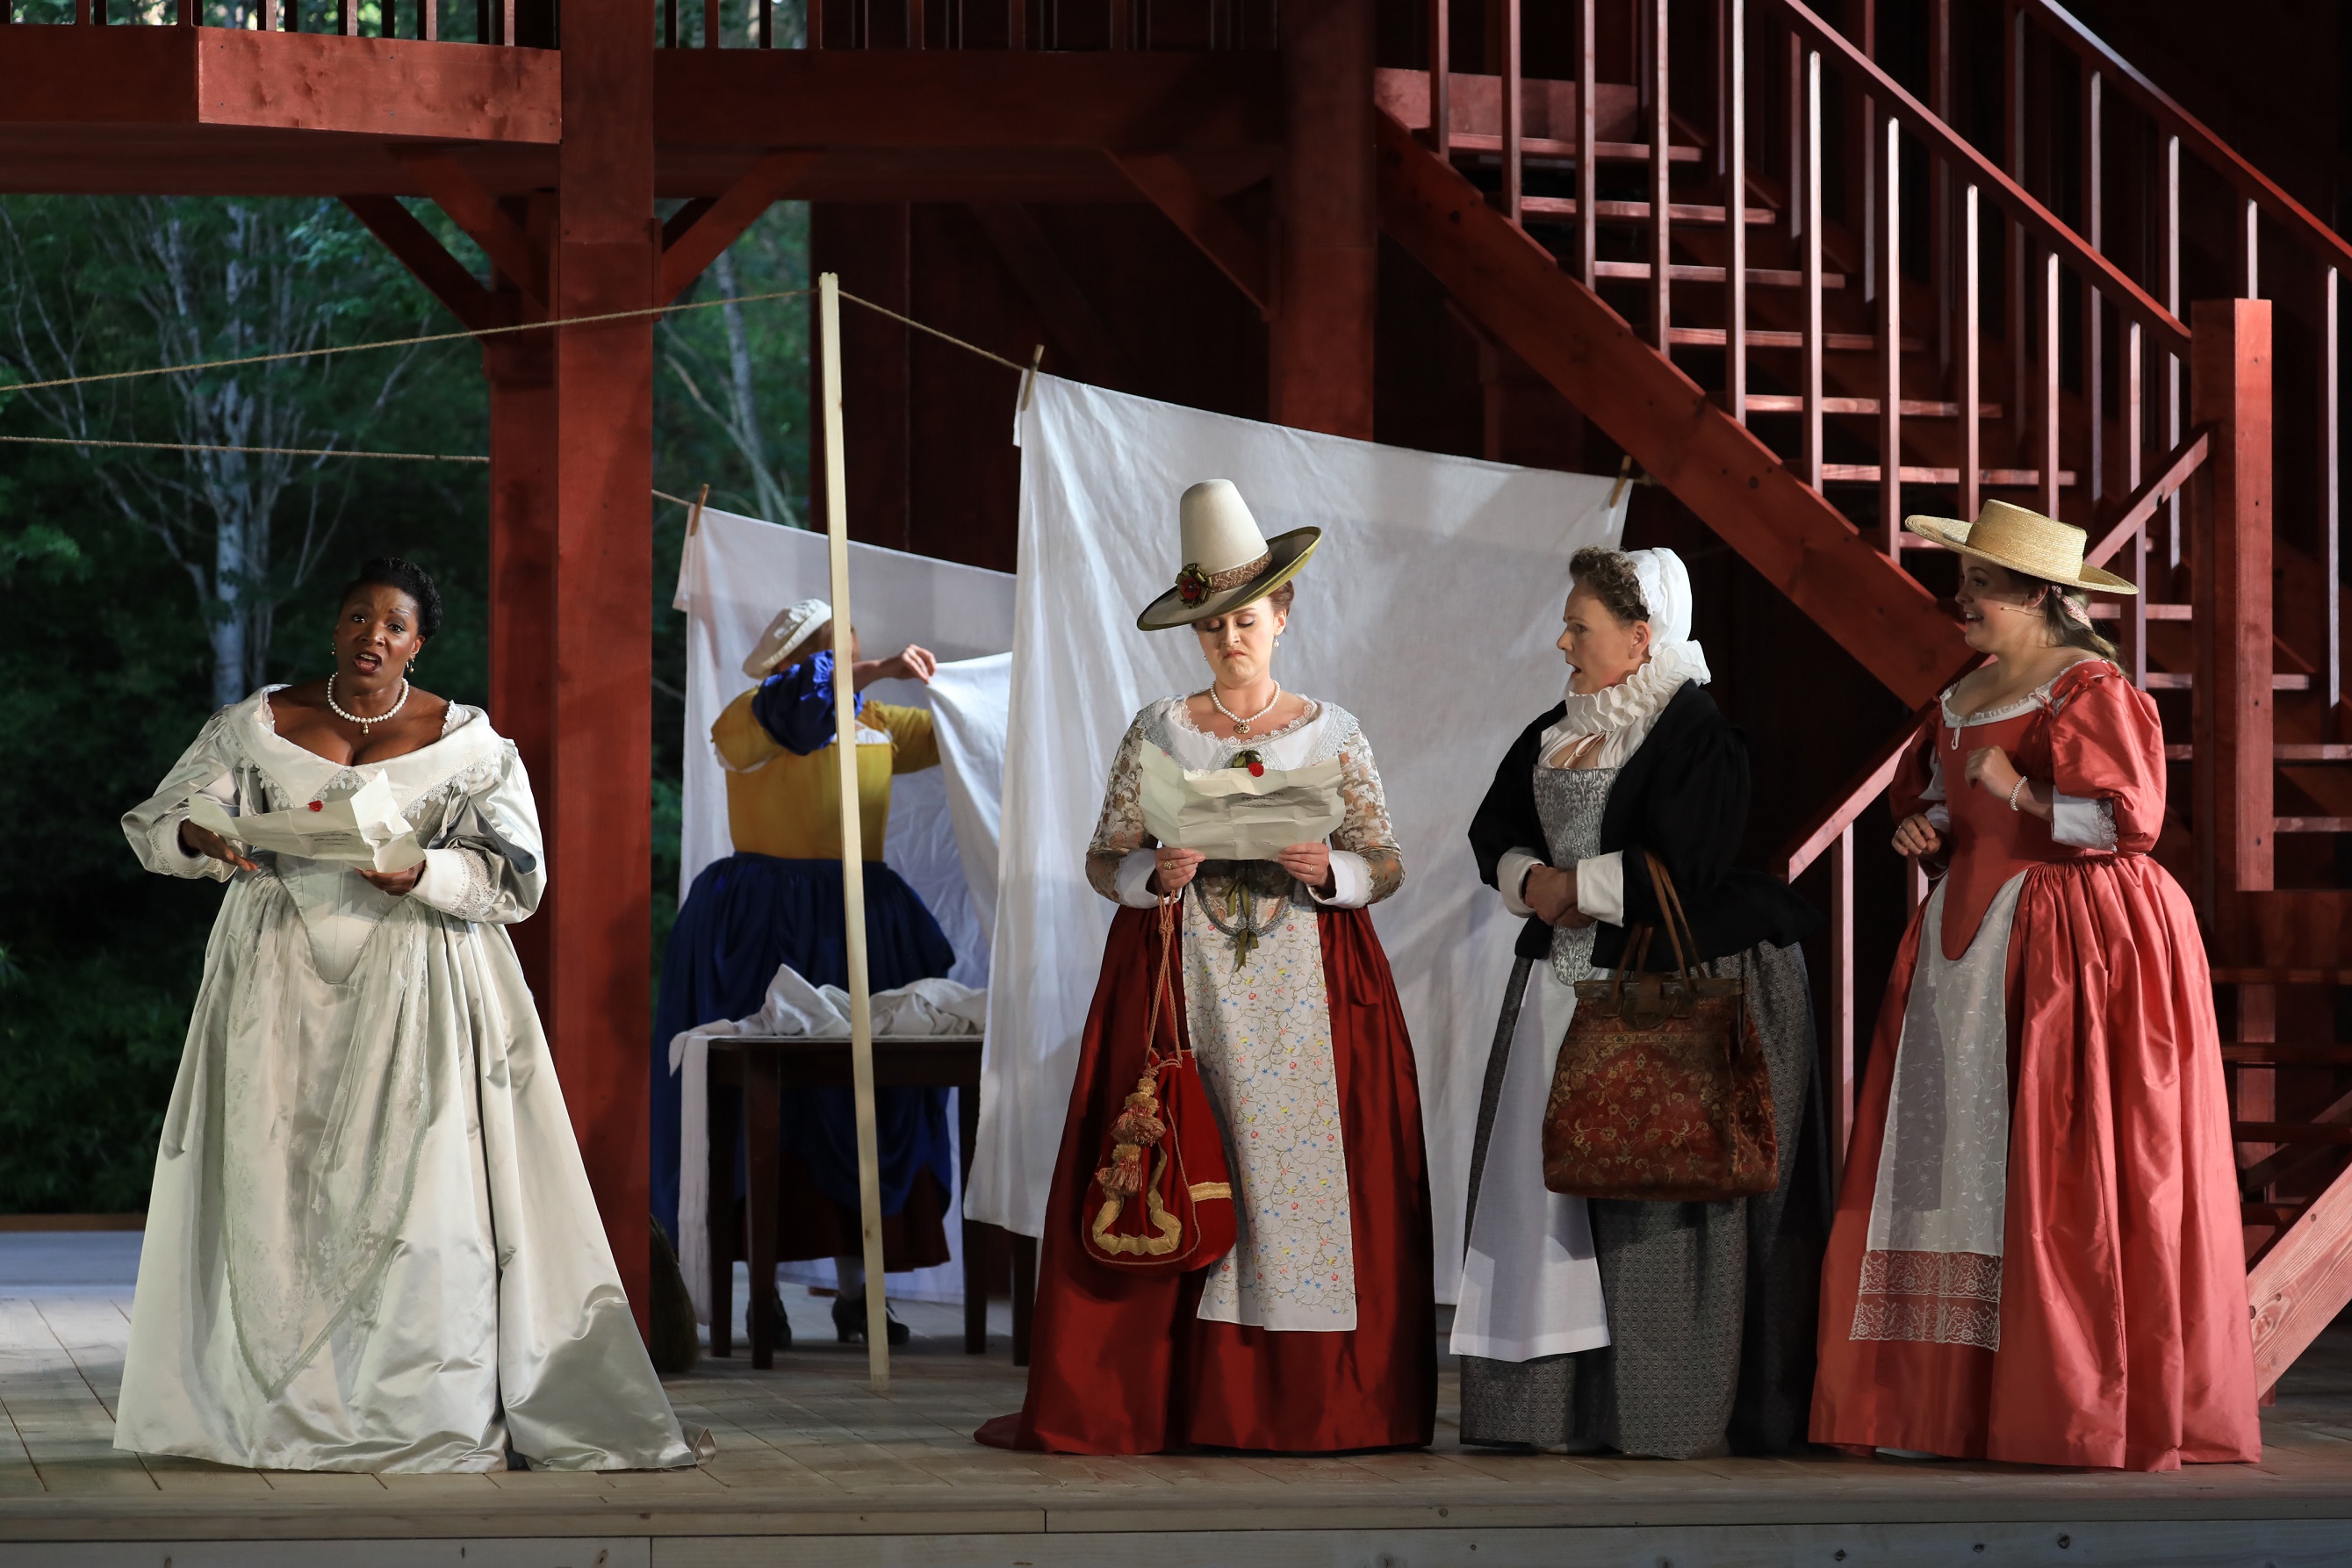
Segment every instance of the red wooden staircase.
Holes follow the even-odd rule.
[[[1906,510],[1968,517],[1996,494],[2089,529],[2093,559],[2142,585],[2112,624],[2132,677],[2157,695],[2173,741],[2172,824],[2158,852],[2196,897],[2212,951],[2240,1150],[2259,1375],[2267,1387],[2352,1297],[2351,903],[2336,837],[2352,829],[2352,732],[2342,700],[2337,498],[2339,281],[2352,248],[2056,5],[2039,0],[1924,6],[1926,79],[1904,82],[1879,63],[1873,0],[1852,37],[1792,0],[1577,0],[1570,37],[1522,26],[1519,0],[1429,0],[1423,69],[1383,69],[1377,79],[1380,221],[1484,331],[1555,387],[1909,705],[1924,707],[1970,658],[1936,597],[1952,582],[1949,559],[1900,531]],[[1828,856],[1833,911],[1830,1042],[1841,1135],[1853,1096],[1853,833],[1885,788],[1906,730],[1822,810],[1781,858],[1790,877]]]

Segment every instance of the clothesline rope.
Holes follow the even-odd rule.
[[[490,460],[484,455],[389,452],[352,448],[294,448],[271,447],[153,442],[110,439],[0,435],[0,444],[33,445],[172,451],[323,458],[327,457],[486,464]]]

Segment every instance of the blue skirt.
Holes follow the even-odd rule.
[[[705,1024],[758,1013],[776,969],[786,963],[814,984],[847,986],[843,876],[840,862],[738,853],[712,863],[697,877],[668,939],[657,997],[651,1062],[651,1191],[654,1216],[677,1237],[681,1150],[681,1078],[668,1069],[669,1043],[675,1035]],[[954,951],[918,894],[884,863],[867,862],[864,868],[869,981],[877,992],[946,974],[954,963]],[[954,1165],[944,1089],[878,1089],[876,1097],[883,1213],[899,1215],[919,1173],[929,1171],[943,1195],[954,1190]],[[854,1212],[859,1204],[854,1100],[845,1088],[790,1091],[783,1096],[780,1145],[800,1162],[820,1194]]]

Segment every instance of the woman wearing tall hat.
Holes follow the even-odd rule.
[[[1289,620],[1293,577],[1315,549],[1320,531],[1302,528],[1265,542],[1235,486],[1215,479],[1191,487],[1181,499],[1181,573],[1138,617],[1141,630],[1191,629],[1209,669],[1206,689],[1145,706],[1118,747],[1086,868],[1096,889],[1120,906],[1107,943],[1047,1205],[1025,1408],[983,1426],[979,1440],[998,1446],[1092,1454],[1145,1453],[1191,1447],[1326,1452],[1426,1444],[1434,1432],[1435,1378],[1430,1215],[1421,1114],[1411,1045],[1388,965],[1365,909],[1397,889],[1403,872],[1370,748],[1351,714],[1286,689],[1276,679],[1276,649]],[[1171,1005],[1222,1131],[1238,1239],[1181,1272],[1146,1272],[1106,1264],[1081,1241],[1108,1138],[1128,1123],[1153,1022],[1162,900],[1181,904]],[[1295,770],[1337,761],[1345,816],[1326,841],[1293,844],[1269,860],[1222,861],[1155,843],[1145,829],[1141,778],[1154,752],[1186,770]]]
[[[1813,1439],[1905,1458],[1950,1457],[2158,1471],[2187,1462],[2257,1460],[2260,1446],[2235,1173],[2209,970],[2189,901],[2151,855],[2165,816],[2165,744],[2155,704],[2112,663],[2113,647],[2093,630],[2084,594],[2137,590],[2084,563],[2084,531],[1996,500],[1972,524],[1916,516],[1906,526],[1963,555],[1958,600],[1969,645],[1991,658],[1943,694],[1933,731],[1906,760],[1892,791],[1898,851],[1949,863],[1905,936],[1867,1062],[1824,1278]]]
[[[726,774],[732,853],[698,874],[668,938],[651,1050],[654,1216],[677,1237],[680,1170],[680,1079],[668,1069],[668,1042],[681,1031],[759,1012],[777,967],[788,963],[813,984],[847,985],[840,802],[832,613],[826,601],[810,597],[782,610],[741,667],[755,684],[730,702],[712,726],[711,740]],[[954,951],[919,896],[882,861],[893,776],[940,763],[929,711],[866,700],[862,689],[880,679],[929,679],[937,660],[918,646],[885,660],[859,661],[851,632],[869,976],[877,992],[949,973]],[[802,1089],[785,1094],[781,1131],[783,1196],[778,1206],[778,1260],[834,1258],[843,1285],[833,1313],[841,1339],[863,1338],[866,1319],[854,1107],[848,1089]],[[887,1270],[918,1269],[949,1260],[945,1217],[954,1176],[944,1089],[880,1089],[876,1095]],[[789,1344],[789,1324],[777,1313],[777,1331]],[[894,1318],[892,1342],[906,1338]]]
[[[1704,689],[1712,674],[1691,629],[1693,598],[1685,564],[1672,550],[1577,552],[1559,646],[1571,669],[1565,698],[1527,726],[1505,757],[1469,831],[1482,876],[1525,922],[1486,1072],[1473,1150],[1465,1276],[1451,1337],[1462,1368],[1462,1438],[1499,1447],[1608,1448],[1660,1458],[1787,1450],[1802,1443],[1811,1368],[1812,1302],[1828,1194],[1810,1082],[1816,1037],[1800,938],[1817,922],[1811,908],[1777,879],[1731,864],[1747,826],[1750,780],[1746,742]],[[1666,866],[1708,972],[1742,980],[1769,1074],[1780,1177],[1772,1192],[1715,1203],[1588,1199],[1546,1190],[1541,1139],[1554,1067],[1577,1005],[1575,982],[1622,963],[1631,928],[1664,919],[1647,856]]]

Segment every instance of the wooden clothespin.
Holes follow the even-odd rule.
[[[1607,500],[1604,510],[1615,509],[1626,489],[1632,481],[1633,464],[1633,457],[1628,453],[1623,457],[1618,476]]]
[[[1039,342],[1035,347],[1030,366],[1024,374],[1019,403],[1019,411],[1025,413],[1031,405],[1036,378],[1039,373],[1045,346]]]
[[[710,487],[709,483],[704,483],[695,501],[691,503],[686,535],[691,539],[698,531],[699,519],[706,505]]]

